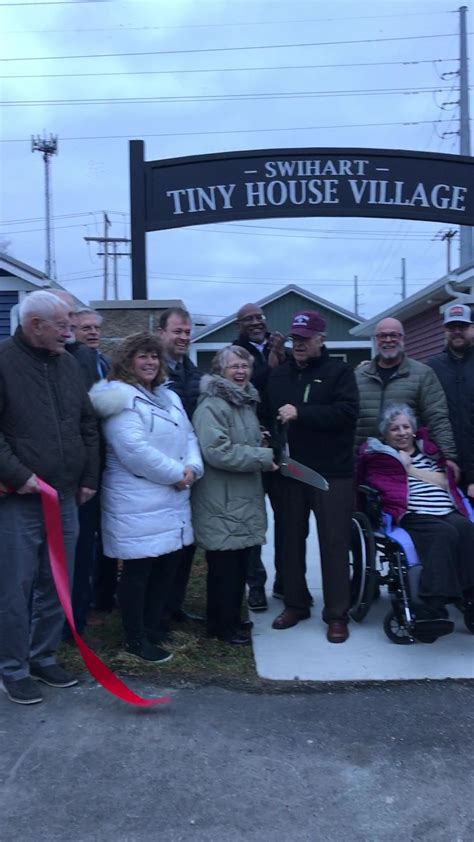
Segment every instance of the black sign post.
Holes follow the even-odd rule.
[[[146,298],[146,272],[145,235],[150,231],[237,220],[323,216],[387,217],[474,226],[474,157],[396,150],[321,148],[253,150],[145,162],[143,141],[130,141],[130,155],[133,298]]]
[[[146,212],[144,142],[140,140],[130,141],[130,196],[131,218],[131,249],[132,271],[132,293],[133,299],[143,300],[147,299],[146,248],[146,231],[150,230],[147,226]]]

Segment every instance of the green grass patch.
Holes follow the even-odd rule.
[[[133,664],[120,647],[123,636],[120,613],[117,609],[110,614],[92,611],[89,623],[83,636],[86,642],[113,671],[125,675],[156,676],[160,682],[176,680],[197,683],[217,683],[226,685],[258,683],[252,647],[233,646],[207,637],[205,623],[177,624],[173,625],[173,642],[165,645],[174,655],[172,660],[160,666],[141,661]],[[206,604],[206,583],[207,567],[202,553],[198,552],[195,557],[188,587],[185,608],[193,613],[205,616]],[[80,673],[86,670],[79,652],[75,645],[62,644],[59,656],[62,664],[73,672]]]

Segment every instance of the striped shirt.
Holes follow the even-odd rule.
[[[439,516],[446,515],[455,509],[450,493],[442,488],[411,476],[408,476],[409,490],[408,511],[414,513]],[[437,473],[444,473],[443,469],[439,468],[433,460],[420,452],[416,452],[411,458],[411,463],[413,467]]]

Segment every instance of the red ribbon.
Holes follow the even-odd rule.
[[[110,693],[123,701],[136,706],[147,707],[168,703],[171,698],[166,696],[152,699],[145,699],[132,691],[121,681],[85,643],[76,630],[72,609],[60,510],[57,491],[39,478],[42,508],[45,522],[48,548],[52,573],[60,602],[84,662],[91,675]]]

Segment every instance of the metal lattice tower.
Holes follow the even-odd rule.
[[[32,136],[31,141],[32,146],[31,151],[38,151],[43,153],[43,159],[45,167],[45,213],[46,235],[46,248],[45,273],[48,278],[52,278],[55,273],[54,265],[55,266],[53,250],[53,236],[52,227],[50,173],[50,157],[58,153],[58,140],[57,136],[50,135],[49,139],[37,135],[36,137]]]

